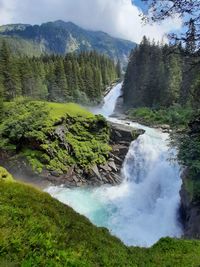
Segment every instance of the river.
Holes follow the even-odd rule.
[[[176,151],[169,147],[169,135],[161,131],[132,122],[128,122],[132,126],[136,128],[144,129],[145,133],[136,140],[132,142],[129,149],[121,171],[123,177],[123,181],[120,185],[114,186],[105,185],[97,188],[75,188],[71,189],[60,186],[51,186],[45,189],[48,192],[54,197],[74,208],[78,212],[86,216],[96,225],[108,228],[110,232],[118,237],[127,245],[147,247],[151,246],[155,243],[162,237],[180,237],[182,234],[182,229],[178,219],[178,210],[180,203],[179,191],[181,187],[180,168],[176,160],[169,159],[176,156]],[[112,88],[108,95],[104,99],[103,107],[94,109],[93,112],[103,114],[108,120],[127,125],[127,121],[117,119],[112,116],[117,100],[121,93],[121,87],[121,83]]]

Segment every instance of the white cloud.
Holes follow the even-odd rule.
[[[161,40],[164,34],[172,30],[176,30],[181,28],[181,23],[180,19],[171,19],[159,25],[152,26],[148,25],[142,26],[140,17],[139,16],[140,12],[139,8],[132,4],[130,0],[33,0],[0,0],[0,24],[13,23],[17,23],[19,22],[24,23],[39,24],[43,22],[52,21],[59,19],[66,21],[71,21],[85,28],[93,30],[102,30],[114,36],[132,40],[133,41],[140,42],[143,35],[153,38],[157,40]]]

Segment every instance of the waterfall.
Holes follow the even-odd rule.
[[[103,105],[102,106],[91,110],[93,113],[97,114],[101,114],[106,117],[108,117],[112,115],[114,111],[116,104],[117,100],[121,95],[121,91],[122,83],[118,83],[118,84],[114,86],[110,92],[105,96]]]
[[[71,206],[80,213],[86,215],[95,225],[107,227],[111,233],[117,236],[127,245],[134,245],[147,247],[152,245],[162,237],[168,236],[175,237],[181,237],[182,231],[177,217],[180,201],[179,192],[181,185],[181,180],[179,174],[179,164],[175,161],[171,162],[169,159],[172,154],[175,155],[176,151],[168,147],[169,139],[168,134],[159,131],[136,123],[129,122],[133,127],[145,129],[145,133],[136,140],[132,142],[123,165],[122,172],[124,179],[121,185],[115,186],[110,186],[106,185],[96,188],[78,188],[70,189],[62,187],[50,187],[46,190],[61,201]],[[105,115],[112,114],[117,97],[120,93],[121,84],[113,89],[107,96],[101,113]],[[127,122],[110,117],[109,120],[120,123],[125,123]]]

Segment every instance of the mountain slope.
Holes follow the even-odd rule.
[[[68,52],[75,52],[92,50],[96,50],[109,56],[115,60],[119,58],[123,63],[126,62],[130,52],[132,48],[134,48],[136,44],[132,42],[117,38],[114,38],[107,34],[103,32],[99,31],[93,31],[85,30],[71,22],[58,21],[49,22],[39,25],[16,24],[10,25],[5,25],[0,27],[0,36],[4,36],[17,37],[23,40],[36,44],[41,52],[46,53],[64,54]]]
[[[40,192],[32,187],[16,182],[2,180],[0,175],[0,213],[1,217],[0,224],[0,266],[4,267],[7,266],[26,266],[37,267],[41,266],[58,267],[66,266],[73,267],[112,267],[116,266],[121,267],[154,267],[158,266],[162,267],[171,266],[183,267],[188,266],[199,266],[200,258],[200,241],[179,240],[167,238],[161,240],[150,249],[131,247],[126,247],[120,240],[113,236],[104,228],[99,228],[91,224],[89,220],[75,212],[69,207],[52,198],[48,194]]]
[[[5,41],[7,42],[12,52],[17,55],[26,55],[30,57],[35,56],[37,57],[41,55],[42,53],[42,52],[39,45],[36,43],[32,41],[26,40],[19,37],[15,37],[7,36],[0,35],[0,48],[4,40]]]

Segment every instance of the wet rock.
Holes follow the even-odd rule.
[[[79,180],[75,174],[73,177],[73,179],[77,184],[79,181]]]
[[[83,186],[83,185],[82,181],[79,181],[79,183],[78,181],[76,185],[79,187]]]
[[[36,174],[37,182],[40,176],[42,181],[49,181],[55,185],[59,185],[63,184],[68,187],[79,186],[98,186],[104,184],[113,184],[113,185],[121,183],[122,179],[120,173],[122,166],[130,145],[132,141],[144,132],[133,128],[128,125],[123,125],[114,123],[110,123],[110,139],[109,143],[112,149],[109,154],[107,162],[103,164],[99,165],[94,165],[91,170],[86,170],[82,168],[76,164],[72,165],[66,173],[62,174],[54,170],[45,170],[40,174]],[[8,170],[13,170],[13,172],[16,176],[16,172],[20,170],[19,176],[23,177],[26,170],[28,179],[30,180],[32,170],[29,170],[29,166],[23,158],[20,162],[18,157],[15,163],[12,159],[12,162],[15,168],[12,168],[11,161],[5,160],[6,156],[0,153],[0,162],[2,157],[4,163],[7,162],[11,162],[8,165]],[[55,138],[59,137],[59,139],[66,150],[70,151],[70,147],[66,140],[66,135],[68,131],[66,124],[65,125],[61,125],[57,124],[55,131],[50,138]],[[52,158],[54,153],[52,149]]]
[[[114,159],[113,161],[109,161],[108,164],[111,168],[113,171],[117,172],[118,170],[118,169],[115,164]]]
[[[111,172],[109,171],[113,170],[109,167],[107,163],[103,165],[100,165],[99,167],[107,172]]]
[[[95,165],[91,168],[94,173],[98,178],[101,182],[102,178],[99,172],[97,165]]]
[[[70,149],[69,145],[66,141],[66,135],[68,131],[66,126],[64,125],[60,125],[56,127],[55,134],[56,135],[58,136],[61,142],[61,144],[65,149],[69,151]]]
[[[190,195],[186,188],[186,184],[188,177],[188,172],[187,167],[183,172],[181,176],[183,182],[180,193],[181,200],[180,213],[181,222],[182,222],[184,229],[184,237],[188,238],[199,239],[200,239],[200,204],[192,200]]]
[[[123,125],[115,123],[110,123],[111,131],[111,138],[110,138],[112,143],[117,143],[121,141],[132,142],[133,139],[132,134],[133,128],[129,126],[125,125]]]
[[[57,171],[51,171],[51,175],[56,177],[60,177],[60,173]]]

